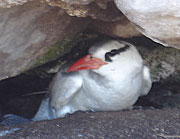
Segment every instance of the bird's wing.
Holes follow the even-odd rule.
[[[144,66],[143,71],[143,84],[142,91],[141,95],[144,96],[142,95],[147,95],[150,90],[152,86],[152,80],[151,82],[150,72],[148,67]]]
[[[32,119],[32,121],[37,121],[51,119],[49,113],[49,98],[50,97],[46,96],[45,97],[42,101],[40,106],[37,112]]]
[[[50,86],[50,104],[58,106],[56,105],[62,106],[67,104],[72,98],[76,93],[78,93],[82,86],[83,80],[82,82],[82,78],[78,72],[76,72],[68,73],[59,71],[53,80]]]

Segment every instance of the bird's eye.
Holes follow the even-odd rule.
[[[111,53],[109,52],[108,51],[105,55],[105,61],[110,62],[112,62],[111,57],[110,59]]]
[[[91,53],[90,55],[90,59],[94,58],[93,57]]]
[[[113,62],[112,61],[110,57],[112,57],[125,51],[128,49],[129,49],[130,46],[129,45],[125,45],[124,47],[118,49],[114,49],[109,52],[108,51],[105,55],[105,61],[109,62]]]
[[[118,55],[118,51],[115,49],[111,50],[111,51],[106,53],[105,56],[105,61],[109,62],[113,62],[112,61],[110,57],[112,57],[116,55],[117,53]]]

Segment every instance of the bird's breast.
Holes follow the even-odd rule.
[[[122,79],[114,81],[112,80],[104,79],[96,77],[96,79],[92,78],[84,78],[83,80],[83,84],[82,88],[80,92],[76,98],[77,98],[76,102],[79,102],[81,106],[87,107],[87,109],[98,110],[119,110],[127,108],[134,104],[137,99],[139,96],[139,92],[138,92],[141,86],[141,78],[142,77],[138,76],[134,79],[131,78],[127,79]]]

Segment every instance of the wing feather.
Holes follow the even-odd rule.
[[[76,93],[78,93],[82,86],[82,78],[78,73],[78,72],[67,73],[63,72],[59,72],[55,77],[50,86],[50,105],[58,107],[60,107],[67,104],[73,97]]]

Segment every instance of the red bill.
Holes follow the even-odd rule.
[[[70,72],[84,70],[91,70],[100,68],[101,66],[107,64],[107,63],[102,60],[98,58],[92,57],[92,55],[90,54],[82,58],[77,61],[71,66],[69,68],[66,72]]]

